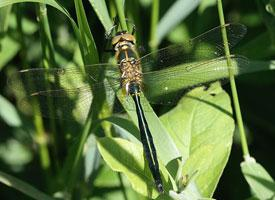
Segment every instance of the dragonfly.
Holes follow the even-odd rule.
[[[179,99],[187,89],[228,78],[229,68],[237,75],[241,74],[247,65],[248,61],[245,57],[233,54],[229,56],[232,61],[232,65],[228,67],[221,32],[222,27],[226,30],[228,39],[228,44],[231,49],[234,46],[243,38],[246,33],[246,27],[241,24],[234,24],[232,23],[214,28],[194,38],[180,44],[168,46],[140,57],[137,50],[135,36],[131,33],[124,31],[117,32],[112,39],[112,44],[115,55],[116,63],[103,63],[84,66],[83,68],[74,66],[63,68],[37,68],[21,70],[16,74],[16,78],[11,78],[11,83],[18,90],[25,89],[29,99],[35,98],[39,100],[42,116],[49,117],[48,99],[52,99],[56,113],[54,116],[63,118],[70,117],[75,117],[76,107],[83,118],[87,117],[88,110],[87,107],[91,104],[93,97],[92,91],[97,91],[104,90],[107,95],[113,93],[118,95],[122,95],[127,102],[133,102],[127,109],[135,109],[137,116],[141,142],[143,146],[145,156],[147,160],[156,188],[160,193],[164,192],[162,179],[160,173],[156,150],[150,128],[144,114],[147,111],[142,102],[144,98],[153,104],[171,105],[175,105]],[[104,80],[97,80],[98,73],[104,71]],[[26,84],[32,82],[32,87],[26,87]]]

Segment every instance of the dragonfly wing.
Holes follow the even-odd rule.
[[[22,70],[13,74],[8,81],[8,85],[13,89],[18,90],[22,90],[22,88],[26,90],[27,95],[31,95],[33,93],[41,91],[49,90],[71,89],[75,88],[79,88],[88,84],[92,85],[102,81],[103,80],[98,80],[99,73],[103,72],[108,73],[108,77],[113,81],[118,81],[119,74],[118,65],[106,64],[99,64],[91,65],[83,67],[85,71],[80,69],[82,68],[76,66],[64,68],[51,68],[47,69],[43,68],[35,68]]]
[[[39,106],[39,112],[43,117],[50,118],[55,118],[69,120],[73,120],[77,118],[82,120],[85,119],[88,113],[90,105],[92,101],[92,94],[90,86],[84,86],[77,89],[66,90],[62,89],[58,90],[49,90],[36,92],[29,96],[24,97],[24,98],[19,100],[19,105],[22,110],[28,114],[34,115],[33,114],[36,105]]]
[[[228,78],[228,73],[227,60],[225,56],[206,61],[200,61],[192,63],[184,64],[164,69],[157,71],[148,72],[143,74],[144,84],[144,92],[147,99],[152,103],[169,105],[170,104],[176,104],[179,98],[188,90],[197,86],[204,85],[215,81],[224,79]],[[248,59],[242,56],[237,56],[231,55],[232,64],[231,68],[235,75],[239,75],[244,67],[248,66]]]
[[[161,69],[181,64],[199,61],[207,60],[219,57],[224,55],[224,46],[221,32],[222,26],[219,26],[202,34],[186,42],[176,45],[169,46],[146,55],[140,58],[141,65],[144,72]],[[246,27],[241,24],[227,24],[223,26],[225,27],[227,34],[229,47],[231,48],[234,46],[242,39],[246,32]]]
[[[25,91],[26,95],[20,102],[21,108],[28,108],[35,101],[39,104],[42,116],[66,119],[71,119],[76,115],[74,112],[80,113],[82,119],[86,117],[92,100],[92,94],[94,90],[104,90],[108,94],[112,90],[119,87],[119,71],[117,65],[104,64],[85,66],[85,72],[81,72],[80,68],[72,67],[67,68],[35,69],[37,68],[32,69],[22,70],[12,75],[8,82],[9,86],[14,90],[19,91]],[[98,80],[99,73],[104,72],[111,86],[107,87],[103,80]],[[54,112],[50,111],[48,107],[53,107]]]

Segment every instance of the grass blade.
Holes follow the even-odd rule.
[[[171,30],[172,29],[184,19],[199,5],[200,1],[201,0],[177,0],[169,9],[160,20],[157,31],[158,35],[157,36],[156,43],[159,44],[162,40]]]
[[[99,0],[89,0],[89,1],[98,17],[104,27],[105,31],[109,31],[113,25],[113,23],[109,15],[106,4],[105,0],[97,1]]]
[[[34,199],[41,200],[53,200],[55,199],[51,197],[35,188],[29,184],[14,177],[5,173],[0,171],[0,182],[21,192]]]

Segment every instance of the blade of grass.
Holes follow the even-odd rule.
[[[97,50],[93,37],[91,33],[82,2],[83,1],[78,0],[74,0],[75,7],[76,11],[77,17],[78,26],[80,31],[81,47],[83,51],[82,54],[84,62],[84,64],[88,65],[89,64],[94,64],[99,62],[99,60]]]
[[[53,200],[55,199],[51,197],[35,188],[29,184],[18,179],[12,176],[0,171],[0,182],[21,192],[27,195],[28,196],[38,200]]]
[[[158,43],[157,42],[157,26],[159,18],[159,0],[153,0],[152,5],[151,19],[150,40],[149,45],[151,49],[151,51],[155,51],[157,48]]]
[[[114,0],[115,2],[115,4],[117,12],[119,19],[120,25],[122,30],[127,31],[128,31],[128,30],[125,17],[124,11],[124,7],[123,0]]]
[[[171,30],[172,29],[184,19],[198,6],[201,0],[177,0],[169,9],[160,20],[157,30],[158,35],[157,36],[157,44],[159,44],[162,40]]]
[[[110,30],[113,25],[113,23],[108,12],[105,0],[97,1],[99,0],[89,0],[89,1],[98,17],[104,27],[105,31],[106,31]]]

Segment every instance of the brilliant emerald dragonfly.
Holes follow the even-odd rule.
[[[74,117],[79,114],[84,118],[87,116],[93,97],[92,91],[105,91],[107,95],[113,93],[124,96],[125,101],[131,101],[133,106],[126,109],[136,109],[137,114],[141,140],[144,150],[156,187],[159,192],[163,192],[163,185],[159,169],[156,151],[150,129],[145,117],[142,102],[142,98],[146,98],[151,104],[162,104],[167,105],[176,104],[178,100],[186,89],[196,86],[228,78],[228,73],[227,58],[224,54],[224,46],[221,34],[221,29],[225,28],[226,30],[230,48],[236,45],[246,33],[246,27],[241,24],[227,24],[223,27],[219,26],[179,45],[169,46],[143,56],[139,57],[136,47],[136,43],[134,35],[123,31],[117,33],[112,39],[112,43],[117,63],[103,63],[85,66],[81,68],[76,66],[63,68],[37,68],[21,70],[17,74],[17,78],[12,78],[12,85],[19,90],[24,89],[29,94],[29,98],[37,98],[41,108],[41,112],[43,116],[49,117],[48,99],[51,98],[56,112],[54,116],[62,118]],[[240,74],[248,62],[246,58],[242,56],[232,54],[229,58],[233,61],[231,67],[236,76]],[[100,70],[105,72],[104,80],[97,80],[97,75]],[[32,87],[26,87],[27,83],[31,83]]]

